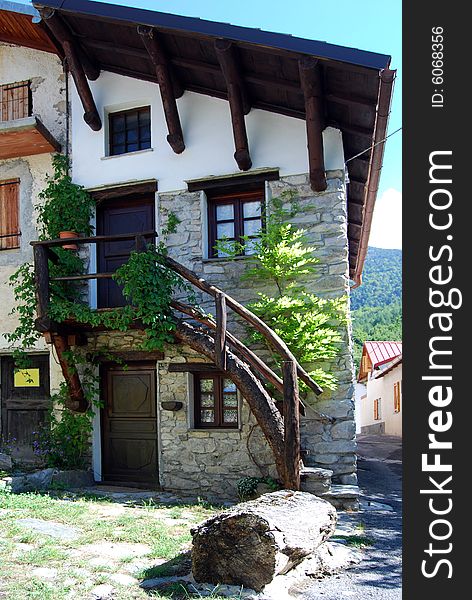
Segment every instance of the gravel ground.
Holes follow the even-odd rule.
[[[365,527],[364,535],[373,540],[373,545],[365,550],[365,557],[360,564],[336,576],[317,581],[312,587],[299,591],[298,597],[307,600],[340,600],[346,598],[354,600],[401,600],[401,558],[402,541],[401,532],[401,513],[402,509],[401,492],[401,439],[384,436],[360,436],[358,440],[358,450],[359,454],[358,467],[359,484],[363,494],[362,501],[363,509],[356,514],[340,513],[340,526],[363,523]],[[374,504],[368,505],[369,502],[387,504],[394,510],[370,510],[374,508],[383,508]]]

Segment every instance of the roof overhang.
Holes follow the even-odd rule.
[[[12,158],[60,151],[61,147],[52,135],[37,117],[32,116],[12,121],[8,121],[0,122],[0,160]]]
[[[59,53],[59,48],[55,46],[46,32],[44,26],[39,24],[39,14],[36,9],[32,6],[6,0],[0,0],[0,42],[3,42],[28,47],[34,49],[54,53]],[[33,19],[37,20],[38,24],[33,23]]]
[[[349,275],[359,286],[367,249],[373,210],[377,194],[395,72],[389,69],[390,56],[271,32],[158,12],[84,0],[48,0],[34,4],[38,10],[54,11],[77,47],[89,79],[103,70],[158,83],[155,64],[143,37],[144,30],[157,32],[161,51],[165,54],[175,97],[186,90],[230,100],[226,77],[217,46],[216,40],[230,42],[237,61],[239,83],[244,87],[243,104],[305,120],[307,115],[306,91],[313,82],[301,80],[300,63],[308,58],[316,60],[318,93],[313,114],[319,118],[321,127],[334,126],[342,131],[345,158],[348,169],[348,213]],[[53,45],[61,47],[60,40],[42,23]],[[100,128],[100,121],[91,115],[89,124],[93,128]],[[183,145],[175,141],[175,152],[182,151]]]

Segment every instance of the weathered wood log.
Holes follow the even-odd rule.
[[[171,75],[171,68],[167,57],[157,32],[151,27],[139,25],[137,29],[151,61],[154,67],[162,101],[166,121],[168,129],[167,141],[175,153],[179,154],[183,152],[185,146],[180,119],[175,98],[178,96],[174,87]]]
[[[284,483],[285,489],[300,490],[300,426],[299,393],[296,366],[293,361],[284,361],[282,366],[284,394],[284,418],[285,440],[285,453],[286,473]]]
[[[298,564],[306,557],[314,554],[319,546],[333,534],[336,524],[336,510],[328,502],[308,493],[283,490],[264,495],[255,500],[243,503],[212,517],[191,530],[193,538],[192,561],[192,572],[196,581],[217,584],[241,585],[259,591],[277,575],[286,573]]]

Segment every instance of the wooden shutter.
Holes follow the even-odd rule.
[[[30,116],[31,109],[29,81],[22,81],[13,83],[0,86],[1,113],[0,118],[1,121],[9,121],[24,118]]]
[[[375,399],[374,402],[374,420],[380,420],[380,399]]]
[[[19,179],[14,180],[0,181],[0,250],[6,249],[17,248],[20,246],[19,213]]]
[[[394,412],[398,413],[399,411],[400,413],[401,405],[400,397],[401,395],[400,386],[400,382],[396,382],[394,385]]]

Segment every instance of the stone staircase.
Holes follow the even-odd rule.
[[[340,485],[332,484],[332,479],[333,471],[328,469],[304,466],[301,471],[301,490],[307,492],[311,493],[328,501],[338,510],[359,510],[359,503],[360,491],[357,485]]]

